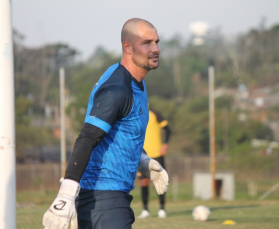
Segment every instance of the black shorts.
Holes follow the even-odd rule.
[[[132,196],[124,192],[118,191],[97,191],[81,189],[79,195],[76,199],[76,206],[78,217],[78,229],[131,229],[132,225],[135,220],[134,213],[130,206],[130,204],[133,198]]]
[[[160,164],[166,171],[165,161],[164,160],[164,156],[159,156],[161,157],[151,158],[153,159],[160,163]],[[144,176],[138,169],[137,175],[139,179],[143,179],[148,177]]]

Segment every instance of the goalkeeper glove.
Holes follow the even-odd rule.
[[[79,195],[80,186],[78,182],[72,180],[66,179],[61,178],[60,182],[62,182],[57,198],[54,201],[51,206],[44,215],[43,220],[44,229],[68,229],[69,225],[71,229],[78,229],[77,220],[77,214],[75,206],[75,198]]]
[[[167,190],[169,184],[169,180],[167,172],[166,172],[158,162],[150,158],[148,158],[141,162],[140,167],[141,172],[147,177],[151,178],[150,179],[153,183],[155,187],[157,193],[160,195],[164,194]]]

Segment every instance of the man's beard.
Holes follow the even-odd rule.
[[[144,63],[137,61],[137,58],[134,58],[133,61],[136,65],[146,70],[147,71],[151,71],[149,70],[155,69],[159,67],[159,55],[157,55],[158,59],[158,63],[157,66],[153,66],[153,65],[148,63],[148,61],[145,63]],[[152,59],[150,58],[152,57],[148,57],[148,60]]]

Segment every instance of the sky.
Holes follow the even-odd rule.
[[[121,48],[120,35],[123,24],[129,19],[135,17],[145,19],[149,21],[156,27],[160,37],[167,39],[174,37],[176,34],[180,34],[185,38],[189,37],[191,33],[189,27],[192,22],[199,21],[204,21],[208,23],[210,29],[219,27],[222,34],[226,37],[233,37],[238,34],[247,32],[249,29],[258,27],[263,17],[266,18],[265,24],[267,28],[279,23],[279,0],[165,0],[12,0],[12,21],[13,27],[25,36],[24,45],[28,47],[39,47],[45,44],[61,42],[65,43],[81,52],[80,59],[86,59],[92,55],[97,46],[102,46],[109,51],[121,54]]]

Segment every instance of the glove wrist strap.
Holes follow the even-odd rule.
[[[140,171],[144,176],[149,177],[150,177],[149,163],[151,159],[152,158],[147,158],[141,161],[140,162],[139,167]]]
[[[80,186],[78,182],[69,179],[65,179],[65,181],[62,177],[60,181],[62,182],[58,195],[59,196],[68,196],[76,198],[78,195],[80,190]]]

